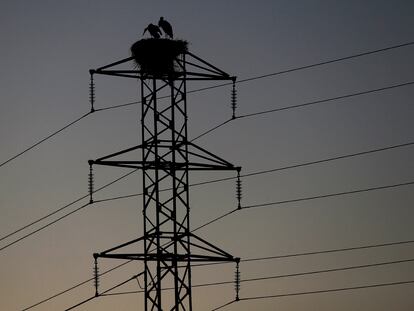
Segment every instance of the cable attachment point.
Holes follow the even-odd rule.
[[[233,77],[232,82],[231,103],[232,113],[232,119],[236,119],[236,115],[237,99],[237,92],[235,87],[235,83],[236,81],[235,77]]]
[[[97,298],[99,295],[98,289],[99,285],[99,271],[97,259],[98,258],[98,254],[95,253],[93,256],[94,256],[94,264],[93,271],[94,277],[95,295]]]
[[[93,71],[91,69],[90,72],[90,76],[89,93],[89,98],[91,107],[91,111],[89,112],[93,113],[95,110],[94,106],[95,100],[95,88],[93,75]]]
[[[240,258],[236,258],[236,263],[235,280],[235,288],[236,294],[235,301],[239,301],[240,300],[239,296],[240,288],[240,273],[239,266]]]
[[[236,189],[236,195],[238,202],[238,209],[241,209],[242,190],[242,184],[240,176],[240,169],[238,169],[237,172]]]
[[[91,205],[94,201],[93,199],[94,185],[94,178],[93,169],[92,164],[93,166],[93,161],[91,160],[88,161],[89,165],[89,171],[88,182],[89,196],[90,200],[89,202]]]
[[[139,275],[138,274],[135,278],[137,281],[138,285],[141,290],[144,289],[145,289],[145,288],[141,286],[139,279]]]

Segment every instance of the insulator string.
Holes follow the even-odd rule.
[[[240,300],[239,296],[240,288],[240,275],[239,264],[240,260],[238,257],[236,263],[235,280],[235,290],[236,294],[235,301],[239,301]]]
[[[89,165],[89,169],[88,184],[89,195],[90,201],[88,201],[92,204],[94,202],[93,198],[94,186],[94,178],[93,169],[92,164],[93,166],[93,161],[89,160],[91,161],[88,161]]]
[[[93,271],[94,277],[95,295],[96,297],[99,296],[99,290],[98,292],[99,282],[99,269],[97,259],[98,258],[97,254],[94,254],[94,266]]]
[[[236,172],[238,172],[237,176],[236,185],[236,195],[238,202],[238,209],[241,209],[242,190],[242,184],[240,176],[240,169]]]
[[[235,84],[236,82],[234,78],[232,84],[231,101],[232,115],[232,119],[236,119],[236,115],[237,101],[237,92],[235,86]]]
[[[90,76],[89,93],[89,98],[91,107],[91,111],[89,112],[93,113],[95,110],[94,106],[95,100],[95,88],[93,74],[94,73],[90,72]]]

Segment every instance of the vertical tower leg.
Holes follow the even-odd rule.
[[[141,122],[143,139],[142,157],[144,194],[143,199],[145,263],[145,288],[146,310],[161,310],[163,305],[171,304],[161,301],[161,292],[163,288],[174,286],[174,301],[170,310],[191,310],[191,289],[189,217],[188,167],[176,167],[176,163],[188,163],[186,99],[185,94],[185,80],[179,81],[176,86],[174,80],[160,81],[152,79],[150,85],[147,80],[141,79],[142,99],[142,118]],[[157,101],[158,93],[169,91],[170,101]]]

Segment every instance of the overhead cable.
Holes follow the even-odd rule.
[[[73,125],[77,123],[92,113],[88,112],[71,122],[54,132],[36,142],[22,151],[13,156],[1,163],[0,162],[0,167],[1,167],[10,162],[14,160],[32,149],[49,139],[55,136],[66,129]]]

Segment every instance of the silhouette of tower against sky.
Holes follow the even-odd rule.
[[[94,111],[93,78],[96,74],[135,79],[139,80],[141,91],[141,144],[89,161],[91,173],[93,165],[102,165],[136,169],[142,172],[143,197],[142,201],[143,227],[144,231],[142,236],[133,240],[94,254],[96,271],[98,258],[110,258],[143,261],[144,267],[143,275],[144,279],[145,310],[192,310],[191,267],[192,262],[236,262],[240,260],[193,233],[190,227],[190,210],[189,175],[191,171],[208,171],[215,170],[240,172],[240,168],[213,154],[188,139],[187,114],[187,81],[212,81],[221,80],[234,82],[235,78],[187,50],[187,42],[179,40],[153,38],[140,40],[131,46],[132,56],[91,71],[91,104]],[[169,288],[174,291],[173,298],[163,298],[162,291]],[[98,273],[96,273],[96,296],[99,296],[98,283]],[[90,185],[90,198],[93,203],[93,186]]]

